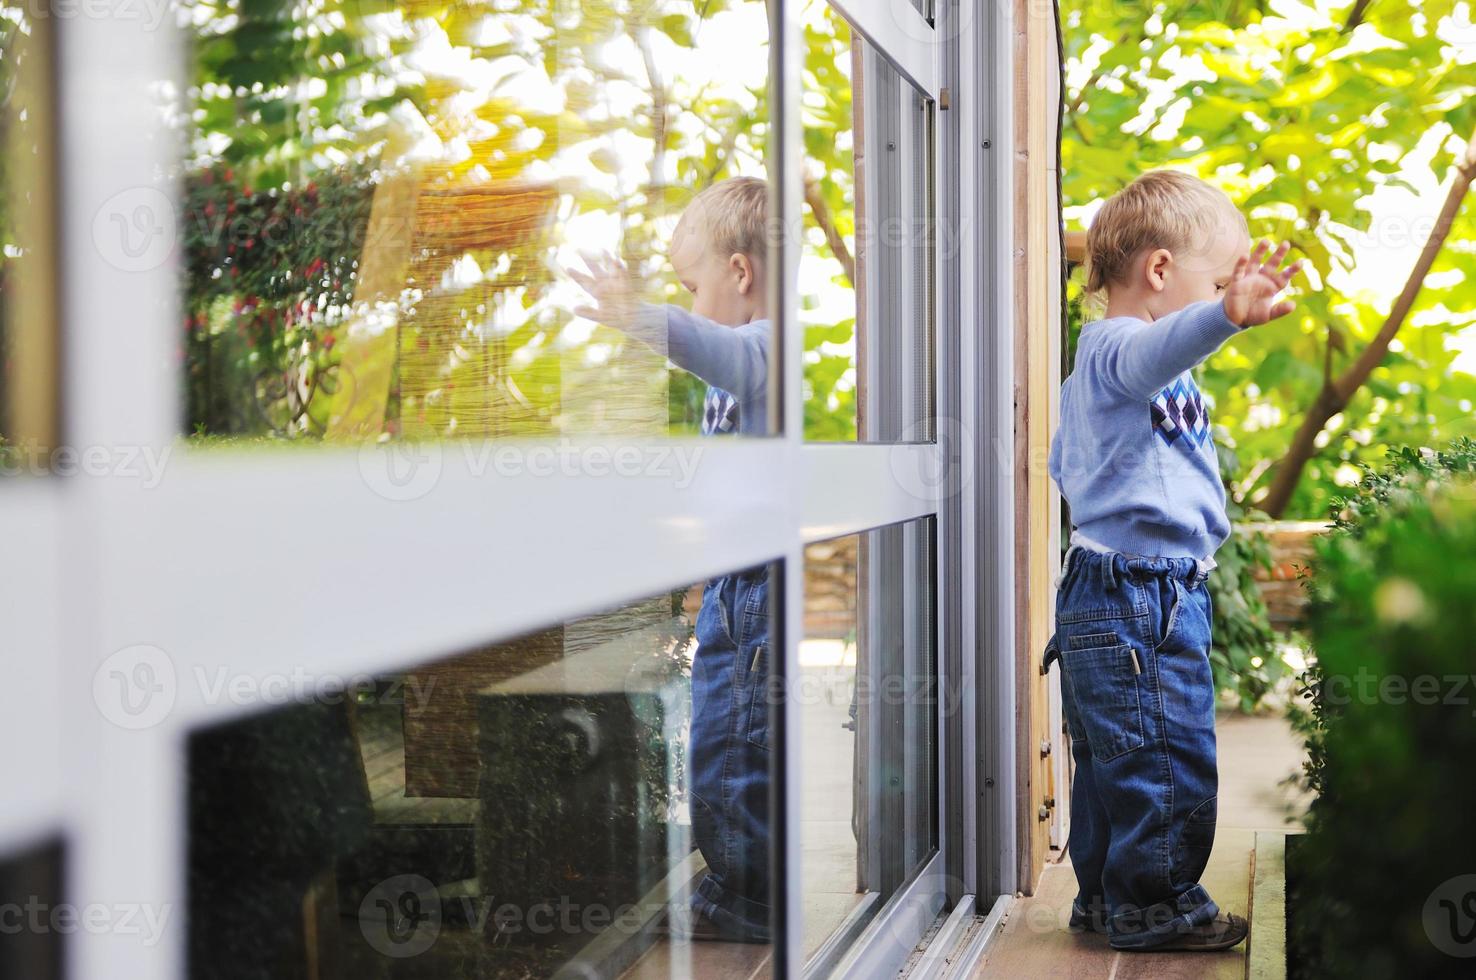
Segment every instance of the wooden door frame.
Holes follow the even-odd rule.
[[[1054,628],[1054,575],[1060,551],[1059,497],[1047,473],[1049,442],[1057,423],[1061,330],[1059,206],[1057,196],[1057,108],[1060,97],[1055,12],[1024,0],[1013,0],[1014,136],[1014,330],[1015,575],[1020,585],[1015,630],[1017,833],[1017,880],[1019,890],[1029,895],[1050,853],[1052,817],[1070,804],[1058,790],[1057,769],[1067,751],[1054,717],[1059,717],[1059,691],[1055,675],[1042,675],[1039,666],[1043,649]]]

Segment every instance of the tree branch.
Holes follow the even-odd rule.
[[[1067,105],[1067,113],[1071,114],[1077,112],[1088,94],[1105,75],[1099,66],[1086,81]],[[1118,38],[1115,47],[1121,47],[1134,37],[1132,30],[1125,30]],[[1141,34],[1137,35],[1141,41]]]
[[[1349,368],[1339,377],[1327,380],[1303,420],[1287,453],[1277,467],[1262,509],[1274,519],[1284,513],[1306,465],[1317,453],[1316,440],[1332,417],[1342,411],[1383,360],[1400,328],[1408,317],[1428,273],[1448,237],[1460,208],[1476,174],[1476,134],[1472,135],[1462,157],[1456,163],[1455,176],[1436,222],[1400,293],[1379,331]]]
[[[1088,93],[1093,89],[1102,76],[1102,71],[1098,69],[1092,73],[1067,106],[1067,114],[1073,114],[1079,110]]]
[[[1350,33],[1362,23],[1371,0],[1356,0],[1341,33]]]
[[[740,128],[732,125],[723,136],[721,145],[715,155],[715,163],[706,175],[703,187],[711,185],[727,163],[735,150]]]
[[[1092,146],[1091,140],[1087,136],[1080,124],[1078,115],[1073,114],[1068,117],[1073,129],[1077,134],[1083,145]]]
[[[846,244],[845,240],[836,227],[823,197],[818,181],[807,177],[804,182],[804,197],[833,254],[843,267],[848,281],[854,289],[856,281],[856,270],[855,261]]]
[[[652,100],[651,114],[653,127],[653,157],[650,165],[651,181],[653,188],[659,191],[665,186],[664,172],[667,132],[670,121],[668,117],[669,98],[650,44],[651,29],[636,31],[635,40],[643,59],[644,69],[649,83]]]

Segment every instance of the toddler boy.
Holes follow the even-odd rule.
[[[769,730],[767,690],[769,618],[767,568],[761,567],[713,579],[706,586],[696,625],[697,648],[692,662],[692,716],[688,756],[690,810],[694,836],[708,867],[688,910],[671,909],[671,932],[684,938],[769,942]],[[767,186],[761,179],[742,177],[719,182],[699,193],[684,212],[674,232],[670,252],[672,267],[692,298],[692,310],[639,303],[628,272],[614,259],[585,257],[591,273],[570,272],[596,303],[574,312],[635,336],[708,383],[701,434],[767,434],[768,352],[772,328],[767,312],[766,265]]]
[[[1070,924],[1108,934],[1111,947],[1126,950],[1221,950],[1241,942],[1249,929],[1243,917],[1222,913],[1200,883],[1215,835],[1217,782],[1214,683],[1209,659],[1212,612],[1206,582],[1215,552],[1230,532],[1209,417],[1191,370],[1239,331],[1290,313],[1294,303],[1277,299],[1301,264],[1280,268],[1289,246],[1260,243],[1248,254],[1248,225],[1224,194],[1192,176],[1170,171],[1147,172],[1108,201],[1092,222],[1087,241],[1088,290],[1106,294],[1105,316],[1081,329],[1073,372],[1063,384],[1061,422],[1051,448],[1049,470],[1068,503],[1074,527],[1059,582],[1056,630],[1045,659],[1062,661],[1063,701],[1074,761],[1069,849],[1079,886]]]

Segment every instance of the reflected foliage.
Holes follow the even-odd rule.
[[[686,79],[681,65],[728,42],[720,33],[737,18],[762,28],[767,9],[755,0],[572,3],[566,0],[389,3],[378,0],[234,0],[180,4],[193,35],[193,84],[173,113],[187,133],[185,349],[189,427],[199,435],[329,436],[346,400],[362,399],[373,378],[344,350],[366,330],[366,310],[393,321],[397,330],[385,408],[369,427],[387,435],[523,434],[598,428],[614,409],[582,411],[570,393],[614,386],[657,393],[660,431],[696,433],[704,385],[693,377],[625,357],[624,336],[573,321],[553,267],[587,242],[591,227],[610,229],[654,301],[685,301],[664,257],[671,225],[693,193],[730,175],[763,173],[768,126],[765,29],[756,31],[755,75],[726,82]],[[845,23],[824,8],[806,29],[809,253],[829,262],[830,241],[854,236],[849,88],[837,78],[850,44]],[[854,436],[854,357],[849,320],[807,336],[816,425],[837,437]],[[376,203],[402,203],[394,248],[374,253],[385,226],[371,223]],[[413,188],[409,209],[390,191],[407,179]],[[397,253],[404,267],[374,270]]]

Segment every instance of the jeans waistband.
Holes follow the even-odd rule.
[[[1112,549],[1083,534],[1080,530],[1073,529],[1069,542],[1071,546],[1080,546],[1099,553],[1108,554],[1117,553]],[[1216,567],[1217,563],[1212,555],[1203,559],[1192,559],[1196,564],[1196,568],[1201,572],[1206,575]],[[1152,557],[1123,553],[1126,558],[1133,559],[1137,558],[1143,559]]]
[[[1109,585],[1115,587],[1117,577],[1133,574],[1167,576],[1181,579],[1192,588],[1204,582],[1215,565],[1213,559],[1175,558],[1128,555],[1110,550],[1074,531],[1056,583],[1059,588],[1076,562],[1090,561],[1100,565],[1104,579]]]

